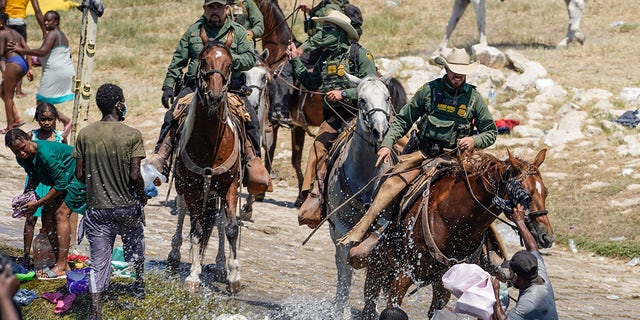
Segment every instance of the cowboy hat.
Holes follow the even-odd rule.
[[[351,24],[351,19],[343,13],[337,10],[327,10],[328,14],[323,17],[313,17],[312,20],[322,23],[325,22],[333,23],[334,24],[346,32],[349,40],[353,42],[357,42],[359,40],[359,36],[355,28]]]
[[[455,48],[447,55],[446,59],[439,56],[435,58],[435,62],[446,67],[453,72],[458,74],[467,75],[475,72],[479,65],[477,62],[471,63],[470,58],[466,51],[464,49]]]

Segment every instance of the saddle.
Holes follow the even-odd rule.
[[[235,122],[239,124],[243,122],[250,122],[250,116],[247,110],[243,100],[237,95],[232,93],[227,93],[228,103],[229,110],[231,111],[231,115],[233,115]],[[180,127],[183,124],[187,116],[189,107],[192,103],[195,92],[192,92],[179,99],[177,102],[173,112],[173,119],[177,121]]]
[[[423,160],[420,173],[412,183],[408,187],[406,192],[399,202],[399,205],[401,216],[405,215],[418,198],[423,197],[428,199],[430,192],[430,186],[440,178],[452,171],[458,165],[456,161],[449,158],[436,157]]]

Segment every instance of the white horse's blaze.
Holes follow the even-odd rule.
[[[216,58],[220,58],[222,57],[222,53],[221,51],[217,51],[215,55]]]
[[[542,194],[542,186],[540,182],[538,181],[536,181],[535,186],[536,189],[539,194]]]

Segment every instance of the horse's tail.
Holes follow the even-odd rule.
[[[405,90],[403,86],[397,78],[393,77],[388,81],[387,85],[391,98],[392,104],[394,108],[396,115],[400,110],[407,102],[407,95]]]

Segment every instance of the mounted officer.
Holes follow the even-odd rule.
[[[394,120],[378,152],[377,166],[386,161],[391,154],[394,143],[408,132],[415,122],[418,128],[417,133],[413,135],[404,150],[399,162],[393,169],[393,174],[381,185],[373,202],[362,218],[346,236],[339,240],[340,243],[359,242],[377,218],[369,237],[350,250],[349,256],[350,264],[355,267],[362,267],[371,251],[377,244],[380,237],[394,216],[395,210],[387,207],[417,178],[420,173],[433,174],[437,164],[451,159],[444,154],[446,150],[458,147],[463,150],[482,149],[490,146],[496,141],[497,129],[484,99],[474,87],[466,82],[466,76],[476,71],[479,64],[470,62],[470,58],[464,49],[454,48],[447,58],[438,57],[435,61],[444,66],[446,73],[443,77],[432,81],[422,86],[409,103],[404,106]]]
[[[264,30],[264,22],[263,16],[253,0],[229,0],[229,4],[231,8],[230,13],[233,21],[243,26],[247,31],[248,40],[253,42],[255,48],[255,39],[262,37]]]
[[[323,46],[324,50],[314,67],[313,71],[309,71],[299,58],[299,52],[295,44],[291,43],[287,50],[293,70],[294,76],[309,90],[318,90],[325,94],[323,107],[324,121],[320,127],[313,145],[310,151],[302,187],[302,194],[306,199],[298,213],[300,224],[307,224],[311,227],[315,227],[321,218],[322,197],[327,167],[325,162],[326,154],[345,125],[358,113],[357,102],[357,89],[351,87],[345,74],[350,73],[360,78],[377,75],[373,57],[369,51],[358,46],[358,53],[357,62],[350,59],[349,51],[352,42],[358,42],[359,36],[357,32],[346,15],[339,11],[332,10],[324,17],[315,17],[314,20],[322,24]]]
[[[244,95],[246,89],[240,72],[250,70],[255,64],[254,46],[246,29],[239,24],[227,18],[230,14],[231,7],[227,4],[227,0],[204,0],[203,8],[204,12],[201,18],[189,27],[180,40],[167,71],[163,86],[162,104],[166,108],[170,108],[165,115],[159,138],[153,154],[150,158],[150,163],[166,176],[170,173],[167,162],[173,150],[175,133],[179,122],[174,118],[174,110],[179,101],[187,95],[194,92],[197,84],[196,77],[199,62],[198,57],[204,46],[200,31],[204,30],[208,39],[224,43],[231,39],[230,51],[233,59],[232,72],[229,91],[233,93]],[[263,175],[266,171],[260,156],[260,139],[258,118],[253,108],[245,108],[250,117],[250,121],[244,123],[250,143],[245,143],[244,153],[247,166],[249,179]],[[181,81],[182,70],[185,66],[188,70]]]

